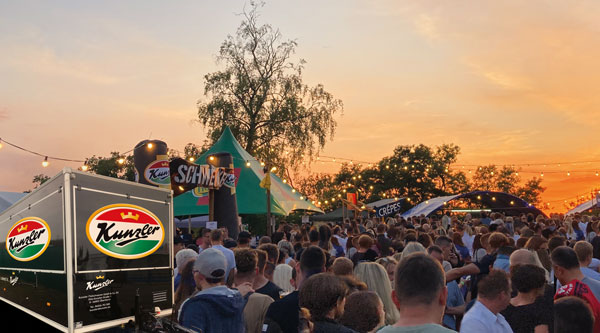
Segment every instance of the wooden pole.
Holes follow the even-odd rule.
[[[267,234],[270,238],[272,235],[271,216],[271,198],[270,187],[268,187],[266,191],[267,211]]]

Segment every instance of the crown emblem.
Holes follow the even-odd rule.
[[[132,219],[136,221],[138,221],[139,217],[139,214],[135,214],[135,216],[132,212],[128,212],[126,215],[124,212],[120,212],[122,213],[120,214],[123,220],[128,219]]]
[[[96,279],[104,279],[104,276],[102,275],[98,275],[100,276],[96,276]]]
[[[28,227],[27,225],[23,225],[16,230],[19,232],[26,231]]]

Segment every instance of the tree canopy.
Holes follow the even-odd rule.
[[[293,62],[291,58],[295,51],[298,43],[294,40],[284,40],[279,30],[268,24],[261,25],[258,21],[260,5],[253,3],[250,10],[243,13],[243,20],[234,36],[229,35],[221,45],[216,62],[225,66],[222,70],[205,75],[205,99],[198,102],[198,120],[208,129],[209,143],[214,143],[221,134],[225,126],[229,126],[235,136],[245,149],[260,160],[277,167],[280,175],[288,168],[293,168],[301,158],[312,157],[325,146],[327,139],[333,137],[337,125],[334,115],[343,111],[343,102],[326,91],[322,83],[312,87],[303,83],[302,74],[305,63],[302,59]]]
[[[457,145],[449,144],[433,147],[421,145],[402,145],[395,148],[392,155],[383,158],[374,166],[363,168],[356,164],[343,164],[335,175],[321,174],[313,174],[297,181],[300,190],[317,203],[321,201],[321,208],[328,210],[338,208],[343,204],[335,198],[344,197],[346,192],[357,193],[360,201],[371,202],[382,199],[404,197],[409,199],[404,203],[404,209],[434,197],[462,193],[475,190],[499,191],[517,196],[532,204],[540,204],[541,196],[545,188],[541,186],[542,179],[535,177],[523,182],[516,168],[505,166],[499,169],[496,165],[479,166],[470,178],[461,169],[453,167],[461,150]]]

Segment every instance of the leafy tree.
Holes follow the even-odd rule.
[[[205,75],[205,89],[204,94],[207,100],[198,102],[198,119],[208,130],[209,139],[212,143],[218,139],[225,127],[229,126],[233,133],[247,151],[262,161],[279,168],[277,174],[284,175],[286,168],[295,168],[301,159],[313,157],[325,145],[327,138],[333,137],[336,127],[335,114],[343,111],[343,103],[325,90],[322,84],[310,87],[303,83],[302,74],[305,61],[292,62],[291,58],[295,51],[297,44],[295,40],[283,40],[280,31],[267,24],[260,25],[258,20],[260,4],[252,3],[251,10],[242,14],[244,19],[234,36],[229,35],[220,47],[216,62],[225,65],[223,70],[211,73]]]
[[[384,193],[386,197],[392,197],[404,196],[409,197],[414,202],[419,202],[434,197],[447,194],[465,185],[461,183],[465,176],[461,172],[453,171],[450,166],[456,162],[460,149],[457,145],[447,144],[433,148],[422,145],[401,146],[395,147],[393,155],[382,159],[378,164],[378,175],[373,179],[379,190]]]
[[[132,155],[125,157],[118,153],[120,152],[111,152],[111,156],[107,157],[96,157],[95,155],[87,159],[85,164],[87,165],[89,171],[97,174],[131,181],[135,181],[135,169]]]
[[[542,178],[534,177],[526,182],[523,186],[519,187],[516,191],[515,194],[520,197],[524,200],[531,204],[539,206],[541,202],[541,195],[545,190],[546,188],[541,186]]]
[[[496,191],[508,193],[517,196],[530,203],[535,205],[541,203],[541,194],[544,192],[545,188],[541,186],[542,178],[535,177],[525,182],[523,185],[519,186],[522,181],[516,168],[509,166],[504,166],[500,169],[494,165],[488,165],[486,166],[479,166],[476,171],[471,180],[471,187],[476,190]]]

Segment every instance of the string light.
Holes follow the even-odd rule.
[[[49,164],[48,159],[47,155],[42,163],[42,166],[45,167],[47,167]]]
[[[125,161],[125,159],[121,157],[122,158],[119,158],[117,162],[119,163],[117,164],[123,164]]]
[[[147,146],[148,149],[152,149],[153,148],[153,144],[152,143],[148,143]]]
[[[195,160],[194,157],[189,157],[189,161],[192,162],[196,161]]]
[[[81,167],[82,171],[87,171],[88,169],[88,168],[87,164],[85,164]]]

